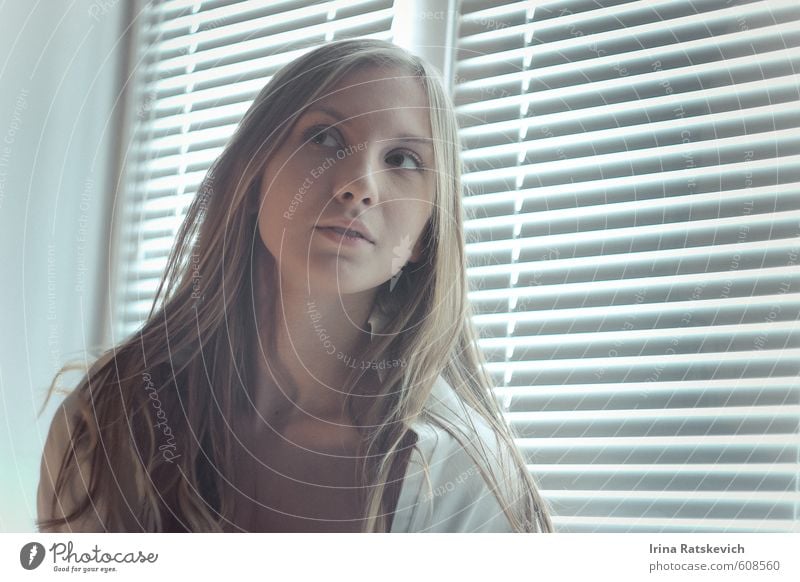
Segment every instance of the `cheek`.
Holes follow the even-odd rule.
[[[394,229],[409,236],[413,241],[422,231],[432,212],[432,205],[430,201],[416,198],[410,198],[397,205],[396,211],[392,217]]]
[[[260,208],[260,213],[258,217],[258,225],[259,237],[264,245],[271,253],[276,258],[278,246],[273,239],[275,230],[274,225],[270,222],[271,214],[266,201],[263,202]]]
[[[284,254],[286,250],[286,238],[290,235],[291,221],[284,216],[284,209],[285,205],[282,199],[274,194],[276,183],[273,183],[271,192],[266,196],[262,195],[262,202],[258,219],[258,229],[261,240],[274,257],[278,258],[281,247],[281,238],[284,237]],[[284,229],[287,229],[284,236]]]
[[[310,195],[301,188],[302,184],[292,177],[297,175],[290,162],[276,167],[282,168],[277,175],[270,173],[268,178],[261,183],[260,197],[261,202],[258,223],[263,238],[269,237],[270,241],[280,240],[281,233],[286,229],[286,235],[289,236],[299,221],[300,211],[305,202],[304,198]]]
[[[431,208],[430,203],[423,201],[408,201],[402,205],[402,208],[388,216],[385,241],[387,249],[393,257],[400,258],[404,261],[410,257],[415,245],[420,238],[431,215]]]

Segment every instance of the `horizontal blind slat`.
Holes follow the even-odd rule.
[[[564,531],[790,531],[800,508],[797,486],[800,481],[800,358],[800,144],[797,140],[800,56],[800,4],[787,1],[726,1],[496,2],[463,0],[454,91],[463,148],[469,295],[495,395],[554,511],[554,524]]]

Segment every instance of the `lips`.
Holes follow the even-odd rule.
[[[340,227],[319,227],[321,228],[334,231],[340,234],[346,235],[347,236],[360,238],[368,242],[372,242],[367,239],[359,232],[355,230],[348,229]]]
[[[343,234],[346,229],[339,227],[316,227],[315,229],[323,239],[327,239],[339,247],[345,247],[353,249],[365,249],[369,246],[374,246],[371,242],[359,235],[351,236]]]
[[[363,222],[357,219],[349,219],[345,217],[341,217],[337,219],[321,222],[317,226],[317,228],[329,228],[334,229],[341,234],[349,233],[354,234],[375,245],[375,240],[372,234]]]

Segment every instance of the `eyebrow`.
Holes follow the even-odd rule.
[[[313,112],[322,112],[336,119],[343,124],[349,124],[349,117],[344,115],[336,110],[330,107],[322,105],[318,105],[306,110],[303,114],[303,116]],[[433,139],[412,135],[402,134],[396,137],[378,141],[400,141],[416,143],[432,147]]]

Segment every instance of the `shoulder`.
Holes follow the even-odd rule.
[[[411,427],[417,435],[417,448],[412,456],[407,479],[410,492],[406,499],[415,508],[405,526],[411,531],[447,532],[508,532],[513,531],[504,512],[502,498],[513,493],[512,462],[505,445],[487,420],[463,401],[441,375],[437,380],[426,408],[426,416],[412,423]],[[491,484],[497,484],[502,495],[498,496]]]

